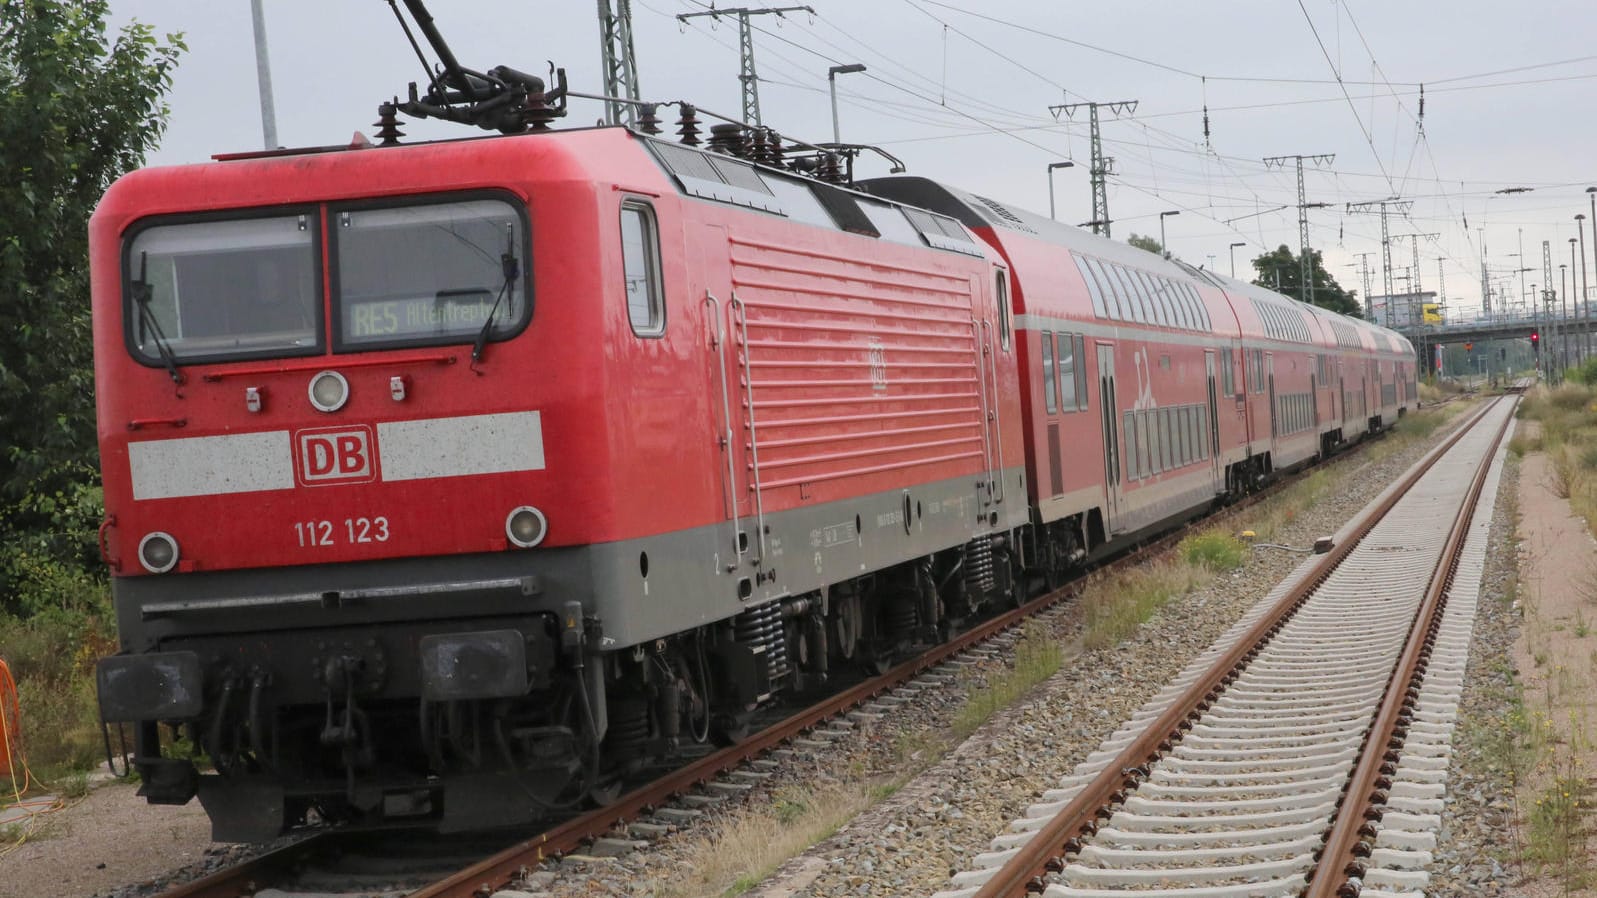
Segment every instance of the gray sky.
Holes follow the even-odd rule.
[[[1597,75],[1597,3],[1528,2],[1513,8],[1483,0],[1383,3],[1366,0],[1081,3],[1028,0],[810,0],[816,15],[757,16],[755,39],[763,123],[811,142],[831,139],[826,68],[839,63],[865,62],[868,72],[838,77],[843,139],[882,145],[919,173],[1047,214],[1046,164],[1072,158],[1079,167],[1055,172],[1059,218],[1075,224],[1091,218],[1086,111],[1055,121],[1047,106],[1064,102],[1138,100],[1134,115],[1102,115],[1105,152],[1116,160],[1108,194],[1115,238],[1159,233],[1158,212],[1181,210],[1166,221],[1171,251],[1191,262],[1228,271],[1228,244],[1238,241],[1238,271],[1263,248],[1298,244],[1295,172],[1262,164],[1265,155],[1336,154],[1329,164],[1306,163],[1307,201],[1332,204],[1309,212],[1311,241],[1334,278],[1363,294],[1356,253],[1370,253],[1373,294],[1382,294],[1378,217],[1346,213],[1344,204],[1399,195],[1414,200],[1406,215],[1391,215],[1391,234],[1438,233],[1419,240],[1421,286],[1434,291],[1440,273],[1454,311],[1479,307],[1482,227],[1493,280],[1517,302],[1522,234],[1527,284],[1543,284],[1542,241],[1550,241],[1554,287],[1570,256],[1575,213],[1592,211],[1584,187],[1597,185],[1597,118],[1590,98]],[[385,0],[265,0],[279,140],[285,146],[335,144],[372,129],[377,104],[424,76]],[[169,131],[150,164],[180,164],[262,145],[249,1],[111,0],[115,25],[135,17],[162,32],[182,31],[190,48],[175,74]],[[593,2],[431,2],[432,13],[462,64],[479,71],[501,64],[541,74],[550,61],[567,69],[573,90],[599,93],[599,33]],[[632,0],[640,82],[645,99],[684,99],[729,115],[740,110],[736,22],[701,18],[680,26],[674,14],[708,9],[699,0]],[[409,121],[408,139],[459,135],[463,126]],[[1398,293],[1412,262],[1411,240],[1392,241]],[[573,101],[568,124],[588,124],[603,114],[597,103]],[[1587,233],[1588,275],[1597,294],[1597,245]],[[1426,85],[1422,137],[1417,126],[1419,83]],[[1504,187],[1535,187],[1531,193],[1496,195]],[[885,174],[885,165],[866,162],[862,174]],[[1205,142],[1201,109],[1208,104],[1210,136]]]

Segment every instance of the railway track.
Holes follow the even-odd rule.
[[[1491,514],[1474,514],[1517,400],[1494,400],[1336,537],[1330,554],[1308,561],[1024,816],[936,898],[994,898],[1041,892],[1055,898],[1101,898],[1128,893],[1150,896],[1369,896],[1422,891],[1440,817],[1453,716],[1459,698]]]
[[[640,843],[632,836],[647,836],[695,818],[699,807],[752,787],[779,765],[760,756],[795,740],[824,741],[845,736],[852,716],[890,713],[890,704],[874,704],[886,694],[907,684],[939,682],[931,669],[982,644],[1004,645],[1018,638],[1020,624],[1039,615],[1061,613],[1065,601],[1079,593],[1089,575],[1083,575],[1064,586],[986,622],[944,644],[786,718],[737,745],[700,758],[621,797],[617,802],[529,836],[502,835],[496,845],[489,835],[435,849],[424,848],[411,834],[396,837],[412,848],[389,851],[378,847],[383,834],[326,831],[161,893],[157,898],[245,898],[251,896],[337,895],[406,896],[413,898],[489,898],[515,883],[525,884],[541,862],[575,852],[625,852]],[[1100,567],[1098,571],[1139,564],[1173,547],[1188,531],[1182,527]],[[1196,523],[1208,528],[1291,486],[1297,479],[1289,476],[1261,492]],[[461,865],[473,843],[481,860]],[[1356,457],[1357,451],[1335,456],[1331,466]],[[334,889],[337,881],[348,881],[348,891]],[[351,864],[356,872],[340,880]]]

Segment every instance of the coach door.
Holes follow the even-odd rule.
[[[1267,393],[1271,426],[1272,448],[1275,440],[1279,434],[1279,428],[1277,418],[1277,409],[1273,353],[1266,352],[1264,355],[1267,380]]]
[[[1219,449],[1218,398],[1216,376],[1216,353],[1212,350],[1206,350],[1205,357],[1208,409],[1208,448],[1211,461],[1211,475],[1218,484],[1221,471],[1221,462]]]
[[[1106,536],[1116,531],[1121,493],[1121,466],[1120,443],[1117,420],[1118,412],[1114,366],[1113,347],[1109,344],[1097,344],[1098,371],[1100,382],[1100,403],[1104,453],[1104,479],[1106,490],[1104,532]]]

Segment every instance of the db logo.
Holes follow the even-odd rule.
[[[367,482],[375,479],[375,461],[372,450],[373,444],[370,427],[359,427],[297,431],[295,435],[296,450],[298,457],[297,472],[302,483],[306,485],[328,485],[338,483]]]

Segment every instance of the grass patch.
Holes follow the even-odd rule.
[[[744,814],[713,832],[697,838],[687,846],[678,877],[650,893],[665,898],[685,898],[718,894],[732,896],[743,894],[758,885],[784,862],[826,838],[877,800],[882,783],[854,784],[785,789],[775,795],[769,808]]]
[[[1214,572],[1230,571],[1242,566],[1248,558],[1248,548],[1242,541],[1231,535],[1217,530],[1212,530],[1199,535],[1188,537],[1179,544],[1178,550],[1188,564]]]
[[[1584,888],[1594,882],[1586,850],[1592,833],[1584,818],[1584,809],[1590,805],[1593,791],[1590,783],[1578,776],[1567,774],[1555,778],[1542,789],[1530,807],[1526,827],[1525,857],[1540,867],[1542,872],[1556,875],[1567,890]]]
[[[114,638],[108,623],[95,619],[77,621],[45,616],[26,622],[0,616],[0,653],[17,681],[23,754],[33,773],[52,788],[61,789],[59,782],[92,768],[103,759],[103,747],[92,673],[97,660],[114,649]]]
[[[1083,645],[1091,651],[1119,644],[1173,598],[1185,593],[1207,581],[1208,572],[1185,564],[1166,560],[1154,562],[1139,568],[1117,573],[1096,584],[1083,595],[1082,604],[1084,618]]]
[[[1015,645],[1015,668],[996,677],[988,684],[972,691],[953,722],[952,729],[956,739],[963,740],[999,711],[1006,708],[1031,689],[1054,674],[1061,665],[1064,656],[1060,646],[1041,624],[1028,624],[1024,635]]]

